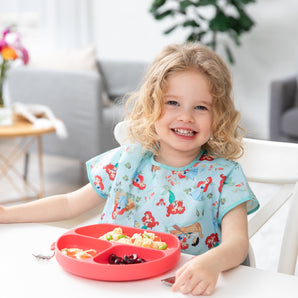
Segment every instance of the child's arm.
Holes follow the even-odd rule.
[[[179,290],[184,294],[191,293],[195,295],[211,295],[213,292],[220,272],[230,269],[237,266],[243,262],[247,255],[249,246],[247,222],[246,203],[244,203],[234,208],[225,215],[222,221],[222,240],[221,244],[205,253],[194,258],[179,269],[176,274],[176,281],[172,288],[174,291]]]
[[[34,222],[45,222],[62,220],[71,218],[79,215],[84,212],[89,210],[101,203],[104,199],[99,196],[94,190],[90,184],[87,185],[73,192],[67,194],[57,195],[37,200],[32,202],[9,207],[0,206],[0,223]]]

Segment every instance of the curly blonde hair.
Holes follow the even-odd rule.
[[[166,46],[155,59],[149,68],[139,91],[131,94],[127,99],[127,118],[128,138],[142,144],[144,148],[158,155],[158,144],[159,138],[155,130],[155,122],[163,115],[164,105],[164,97],[169,76],[176,73],[194,69],[205,75],[209,83],[209,90],[213,98],[212,103],[213,120],[212,127],[212,138],[206,143],[202,147],[215,157],[221,157],[234,160],[240,157],[243,153],[241,141],[244,130],[239,126],[240,114],[235,108],[233,100],[231,95],[232,91],[232,86],[230,73],[226,65],[221,58],[208,48],[194,43],[187,43],[182,45],[174,44]]]

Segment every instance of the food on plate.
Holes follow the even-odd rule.
[[[97,252],[96,250],[92,249],[85,250],[77,248],[65,248],[61,249],[62,254],[63,254],[67,256],[78,259],[86,259],[91,258],[95,256]]]
[[[123,258],[118,256],[117,255],[112,253],[111,255],[110,253],[108,260],[109,264],[134,264],[147,262],[145,259],[141,258],[139,258],[137,254],[132,254],[128,256],[129,255],[124,255]]]
[[[123,233],[122,229],[120,227],[116,228],[112,231],[108,232],[98,238],[101,239],[111,241],[115,241],[126,244],[143,247],[163,250],[167,249],[168,246],[167,246],[166,242],[162,242],[159,236],[157,236],[153,233],[152,233],[145,231],[142,233],[136,233],[131,237]]]

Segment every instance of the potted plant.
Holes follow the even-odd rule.
[[[164,31],[164,34],[169,34],[178,28],[189,31],[186,41],[198,41],[216,51],[219,43],[222,43],[230,63],[234,64],[234,58],[226,37],[227,36],[232,40],[235,45],[240,46],[240,38],[242,34],[250,31],[254,24],[253,20],[249,17],[245,10],[245,5],[255,2],[255,0],[154,0],[150,8],[150,12],[156,20],[162,20],[170,17],[174,19],[174,23],[171,27]]]
[[[17,32],[15,26],[10,26],[3,31],[0,37],[0,125],[8,125],[12,124],[12,113],[10,108],[5,106],[4,91],[3,89],[6,76],[8,70],[16,60],[21,60],[22,63],[27,64],[29,60],[28,52],[25,47],[23,47],[20,36]]]

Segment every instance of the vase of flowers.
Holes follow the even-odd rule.
[[[4,84],[7,72],[10,67],[17,61],[19,61],[24,64],[27,64],[29,60],[28,50],[22,45],[21,38],[20,34],[16,30],[16,26],[10,26],[3,31],[0,37],[0,125],[8,125],[12,124],[12,113],[10,108],[5,106],[4,91]]]

